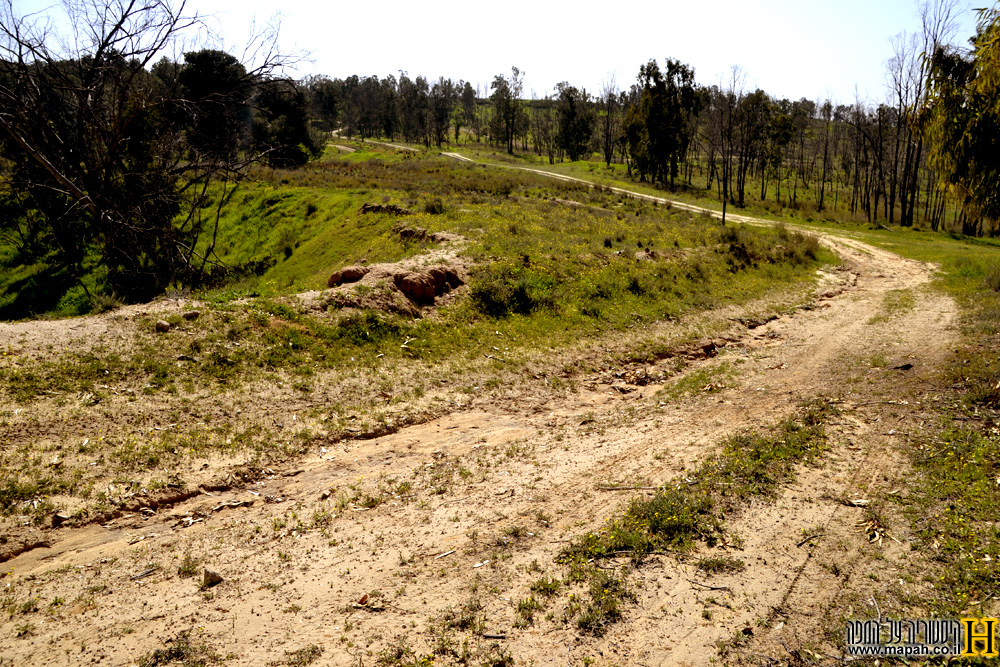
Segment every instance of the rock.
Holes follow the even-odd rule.
[[[182,354],[177,357],[178,362],[179,361],[195,362],[197,360],[196,359],[188,355],[187,355]]]
[[[67,521],[69,521],[70,517],[60,512],[56,512],[51,519],[51,524],[52,528],[57,528]]]
[[[330,277],[328,281],[328,288],[333,288],[345,283],[350,283],[357,282],[367,274],[371,270],[367,267],[351,266],[334,272]]]
[[[437,243],[443,243],[463,240],[461,236],[456,234],[445,232],[435,232],[430,235],[430,240]]]
[[[205,568],[203,572],[203,578],[202,585],[205,589],[216,585],[223,581],[223,577],[215,571]]]
[[[200,312],[196,310],[188,311],[182,314],[183,319],[188,321],[192,321],[196,319],[200,316]]]
[[[447,270],[443,267],[432,267],[427,272],[433,282],[435,295],[439,295],[451,290],[451,286],[448,284],[447,277]]]
[[[435,295],[434,280],[428,273],[401,273],[394,276],[394,282],[397,288],[408,298],[412,301],[419,304],[433,304]]]
[[[167,332],[171,329],[171,324],[164,320],[158,320],[155,324],[155,330],[162,333]]]
[[[380,204],[366,203],[358,210],[361,214],[384,213],[388,213],[394,215],[409,215],[413,212],[394,204]]]
[[[450,268],[445,269],[446,276],[446,280],[449,286],[453,289],[464,284],[464,281],[461,277],[457,272]]]
[[[415,240],[419,241],[424,240],[427,236],[427,230],[423,228],[398,227],[393,229],[399,236],[401,240]]]

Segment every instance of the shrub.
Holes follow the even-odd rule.
[[[423,209],[425,213],[436,215],[443,214],[445,210],[443,202],[440,198],[435,198],[425,202]]]
[[[553,307],[553,302],[550,294],[551,288],[551,280],[526,268],[504,264],[494,264],[479,271],[470,284],[469,298],[473,308],[490,317],[499,318],[515,314],[526,315],[545,307]]]
[[[1000,265],[995,264],[988,268],[985,278],[985,282],[988,287],[994,291],[1000,292]]]

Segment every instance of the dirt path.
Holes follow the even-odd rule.
[[[838,572],[853,565],[856,583],[866,572],[859,555],[870,545],[855,526],[862,512],[839,501],[876,492],[887,481],[876,472],[896,464],[891,442],[919,424],[923,405],[934,400],[938,369],[954,337],[955,305],[928,287],[933,269],[861,243],[827,236],[823,241],[841,255],[842,266],[822,276],[819,294],[809,308],[749,330],[734,324],[715,357],[687,359],[684,375],[711,379],[693,392],[668,401],[641,378],[678,363],[677,357],[645,366],[599,368],[576,380],[577,391],[550,392],[526,390],[517,401],[491,401],[485,391],[433,421],[378,438],[336,443],[244,489],[204,493],[167,509],[79,529],[44,531],[51,546],[29,551],[7,562],[7,594],[20,604],[33,599],[39,611],[0,619],[0,664],[130,664],[188,631],[191,645],[205,645],[234,665],[289,664],[318,645],[321,665],[402,664],[406,645],[419,657],[436,650],[443,665],[465,650],[478,657],[510,655],[519,664],[564,666],[568,664],[695,665],[717,660],[717,643],[752,636],[756,651],[772,655],[798,642],[833,650],[824,609],[852,590]],[[600,485],[651,486],[667,482],[712,451],[720,439],[740,429],[772,424],[816,396],[840,400],[844,412],[830,428],[832,447],[820,466],[806,469],[776,502],[753,508],[734,520],[748,571],[707,579],[683,559],[657,557],[638,572],[635,604],[601,637],[581,636],[572,623],[562,623],[567,596],[557,596],[529,627],[516,628],[517,606],[542,575],[562,576],[553,559],[572,537],[598,528],[636,492],[605,492]],[[885,546],[883,568],[904,557],[905,534]],[[225,578],[219,586],[199,591],[200,566],[211,567]],[[195,579],[178,576],[186,555],[199,562]],[[0,325],[0,334],[31,343],[17,325]],[[462,623],[463,615],[485,619],[485,627]]]

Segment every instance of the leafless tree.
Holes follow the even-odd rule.
[[[621,107],[619,101],[620,92],[616,83],[615,77],[612,73],[608,79],[602,82],[600,97],[600,103],[603,108],[604,115],[601,121],[601,146],[606,165],[609,167],[614,157],[616,142],[621,130]]]

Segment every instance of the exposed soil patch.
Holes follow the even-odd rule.
[[[763,304],[708,313],[697,326],[664,322],[644,333],[677,343],[638,362],[615,362],[632,345],[626,332],[535,363],[530,373],[509,377],[500,387],[485,387],[470,361],[467,387],[448,387],[425,399],[427,421],[344,440],[316,438],[307,452],[238,485],[207,486],[240,460],[237,453],[186,472],[187,489],[205,485],[199,495],[78,528],[7,525],[18,540],[48,543],[7,560],[5,584],[13,603],[38,608],[0,619],[0,657],[14,664],[131,664],[186,633],[236,666],[280,662],[318,646],[324,665],[374,664],[382,656],[437,656],[435,664],[457,663],[463,647],[478,662],[508,654],[516,663],[650,665],[709,664],[723,645],[724,661],[752,660],[751,653],[793,663],[789,650],[835,654],[839,619],[826,614],[857,598],[856,614],[865,613],[863,595],[908,555],[906,528],[889,528],[880,545],[862,525],[866,509],[843,501],[878,497],[893,478],[879,472],[900,466],[891,443],[919,426],[941,383],[938,372],[954,336],[955,305],[927,287],[932,268],[853,241],[826,239],[842,257],[842,266],[822,275],[817,297],[802,308],[759,314]],[[817,396],[836,401],[842,413],[828,426],[830,451],[771,502],[761,502],[730,519],[743,544],[703,549],[698,555],[740,559],[744,571],[705,572],[687,557],[654,556],[636,573],[624,618],[593,637],[569,621],[567,589],[549,598],[531,589],[541,578],[565,576],[555,557],[573,536],[599,529],[632,496],[677,478],[735,431],[773,424]],[[256,387],[249,393],[204,398],[222,420],[279,424],[289,434],[308,406],[338,399],[322,392],[303,398],[275,388]],[[46,346],[92,336],[110,337],[129,322],[119,313],[77,321],[0,324],[0,347],[14,345],[46,355]],[[372,264],[357,282],[302,297],[316,307],[360,286],[396,288],[391,271],[426,272],[437,266],[464,270],[450,243],[392,268]],[[76,439],[80,424],[58,418],[55,406],[37,406],[8,420],[14,432],[51,441]],[[917,296],[913,309],[886,314],[886,293],[909,289]],[[221,574],[222,583],[201,589],[203,566]],[[527,624],[522,602],[532,595],[540,608]],[[146,309],[190,310],[191,303],[161,302]],[[168,415],[142,412],[148,422],[167,423]],[[917,596],[925,582],[912,582],[906,589]],[[867,558],[877,548],[883,560]]]

